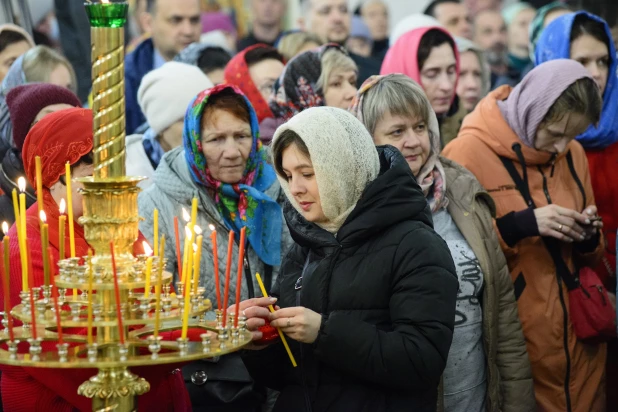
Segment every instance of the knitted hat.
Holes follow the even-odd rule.
[[[199,68],[186,64],[172,61],[146,74],[142,80],[138,92],[138,103],[147,120],[148,124],[157,135],[176,122],[184,118],[188,105],[196,95],[202,91],[213,87],[213,83],[209,79]]]
[[[373,40],[371,33],[367,25],[361,17],[357,16],[353,16],[352,19],[350,34],[350,37],[356,37],[364,39],[372,44]]]
[[[32,83],[18,86],[10,90],[6,99],[11,121],[13,126],[13,140],[17,149],[21,150],[32,123],[40,111],[48,106],[58,104],[68,104],[79,108],[80,102],[77,96],[72,92],[66,88],[51,84],[45,83]]]

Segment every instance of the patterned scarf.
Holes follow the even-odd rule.
[[[264,193],[274,182],[276,178],[274,170],[267,162],[267,153],[259,139],[257,117],[249,101],[237,87],[228,85],[220,85],[199,93],[191,103],[185,118],[183,138],[186,159],[192,178],[197,184],[215,190],[215,203],[220,214],[227,227],[235,232],[238,240],[241,227],[247,227],[246,236],[253,249],[263,262],[272,266],[279,266],[281,257],[282,212],[279,204]],[[242,179],[237,184],[228,184],[214,179],[209,170],[203,151],[201,139],[201,119],[210,97],[228,89],[243,97],[249,109],[251,121],[252,146]]]
[[[286,121],[296,114],[306,109],[325,105],[325,99],[322,89],[318,87],[317,83],[321,75],[321,58],[326,51],[332,48],[337,48],[343,53],[347,55],[347,51],[339,45],[330,43],[313,50],[306,51],[294,57],[287,63],[271,97],[269,102],[270,108],[275,117]]]
[[[429,125],[430,148],[431,152],[425,163],[416,177],[417,182],[421,188],[429,204],[432,213],[448,206],[448,199],[446,196],[446,186],[445,173],[439,157],[441,144],[438,121],[436,116],[428,100],[425,96],[423,89],[417,85],[415,91],[422,95],[428,108],[430,114]],[[375,75],[368,78],[360,87],[355,97],[349,110],[356,117],[364,124],[363,110],[364,100],[367,91],[382,81],[389,81],[390,77],[398,75]],[[376,96],[373,98],[380,98]]]

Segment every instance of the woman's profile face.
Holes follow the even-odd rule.
[[[583,34],[577,38],[571,43],[570,52],[570,58],[579,62],[588,70],[600,89],[602,96],[607,85],[609,70],[609,63],[610,61],[608,48],[606,44],[589,34]]]
[[[375,129],[373,137],[376,145],[391,145],[397,148],[405,158],[413,174],[417,176],[430,154],[430,142],[429,131],[427,123],[422,119],[410,116],[393,115],[387,111],[377,123]]]
[[[24,40],[23,41],[19,41],[6,46],[2,52],[0,52],[0,81],[1,83],[8,72],[11,66],[16,59],[27,51],[31,48],[30,44]]]
[[[559,154],[565,151],[569,143],[577,136],[583,133],[588,127],[591,124],[587,117],[579,113],[570,112],[565,114],[561,119],[553,123],[545,125],[542,124],[537,131],[535,139],[535,149],[555,154]]]
[[[296,202],[300,210],[302,215],[307,221],[317,223],[325,223],[327,220],[322,209],[318,187],[313,166],[311,160],[299,150],[296,144],[292,144],[282,151],[282,167],[289,186],[290,192],[293,198],[289,200]]]
[[[324,88],[326,90],[324,94],[325,102],[325,106],[335,107],[346,110],[348,109],[357,91],[356,83],[357,81],[357,72],[353,70],[345,71],[337,69],[334,69],[330,75],[327,83]]]
[[[213,179],[229,184],[239,183],[243,176],[252,145],[252,137],[250,124],[238,118],[226,110],[215,109],[207,118],[202,129],[201,143],[203,153],[206,159],[207,165]]]
[[[432,49],[421,70],[421,84],[435,112],[438,116],[446,114],[450,107],[454,96],[457,79],[456,62],[454,51],[449,43],[445,43]]]

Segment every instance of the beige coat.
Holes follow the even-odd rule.
[[[471,173],[454,162],[441,157],[446,176],[447,196],[449,200],[448,211],[460,231],[476,255],[484,275],[484,283],[482,303],[484,348],[487,361],[487,411],[523,412],[536,410],[531,370],[508,266],[496,234],[493,221],[496,211],[494,201]]]

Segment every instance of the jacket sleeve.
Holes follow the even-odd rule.
[[[138,127],[144,122],[144,117],[139,106],[137,99],[137,93],[141,79],[134,78],[137,75],[130,70],[125,70],[126,75],[125,80],[125,108],[126,130],[127,135],[133,134]]]
[[[500,375],[500,389],[503,401],[502,406],[502,412],[517,412],[536,411],[536,406],[531,369],[524,337],[520,321],[509,270],[504,255],[500,249],[496,233],[494,231],[488,243],[494,246],[492,250],[487,251],[489,255],[493,257],[499,269],[496,274],[495,285],[498,301],[497,322],[497,347],[496,362]]]
[[[421,390],[435,390],[445,367],[448,353],[452,340],[458,283],[454,266],[448,247],[433,231],[421,229],[409,232],[400,243],[394,255],[391,278],[391,294],[389,305],[392,331],[381,330],[346,313],[335,311],[324,315],[318,337],[314,344],[314,352],[317,358],[352,375],[376,384],[393,388]]]

